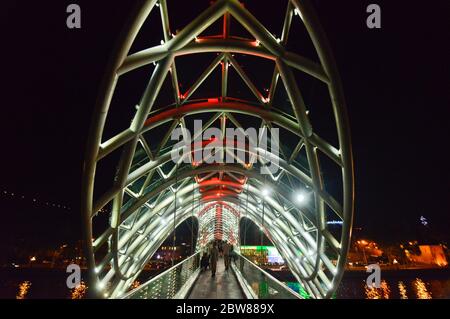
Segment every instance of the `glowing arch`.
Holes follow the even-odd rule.
[[[243,6],[236,0],[217,0],[175,35],[170,32],[167,0],[147,0],[137,14],[124,38],[107,75],[94,117],[84,165],[83,208],[89,265],[95,286],[107,297],[121,297],[175,226],[192,217],[197,218],[201,229],[206,230],[205,237],[199,236],[199,246],[213,238],[215,233],[238,242],[239,217],[249,218],[262,229],[277,247],[295,276],[312,297],[329,299],[338,286],[345,266],[353,215],[353,166],[348,122],[339,76],[322,30],[308,1],[288,0],[282,34],[279,40]],[[245,129],[247,123],[238,117],[244,115],[259,120],[263,128],[276,128],[295,139],[295,146],[278,154],[265,152],[255,164],[211,165],[170,161],[169,134],[177,127],[187,127],[192,118],[200,114],[209,116],[203,130],[218,123],[222,131],[228,126]],[[121,75],[155,63],[151,77],[128,127],[111,138],[103,139],[105,124],[118,81]],[[334,146],[315,131],[294,73],[300,71],[327,86],[339,145]],[[179,57],[214,52],[218,55],[187,91],[181,94],[178,83],[176,62]],[[142,25],[157,5],[160,11],[163,28],[162,44],[131,54],[129,52]],[[272,61],[274,68],[270,87],[265,93],[255,85],[234,55],[242,54]],[[320,60],[316,62],[287,49],[289,31],[293,23],[304,24]],[[94,199],[94,185],[102,177],[95,173],[100,164],[121,151],[113,186]],[[321,156],[334,162],[340,173],[342,198],[336,198],[325,187],[321,166]],[[216,67],[221,69],[221,91],[218,97],[191,98]],[[252,100],[237,99],[229,89],[229,73],[233,68],[253,96]],[[168,105],[154,105],[166,77],[171,78],[175,103]],[[273,102],[278,85],[285,89],[291,109],[288,113]],[[223,33],[216,36],[202,36],[202,32],[219,19],[223,19]],[[230,23],[239,23],[254,38],[243,38],[230,34]],[[260,168],[268,161],[278,162],[279,174],[261,175]],[[342,220],[342,228],[336,232],[328,229],[327,219],[331,217]],[[300,188],[310,200],[301,204],[296,203],[294,195]],[[152,135],[153,130],[170,123],[163,137]],[[161,139],[153,149],[147,141],[151,137]],[[220,230],[216,229],[219,207],[222,220]],[[266,186],[272,190],[270,196],[261,192]],[[97,223],[104,228],[98,231]],[[222,152],[230,151],[224,146]]]

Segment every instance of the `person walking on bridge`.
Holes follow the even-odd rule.
[[[210,266],[212,273],[211,277],[212,276],[213,277],[215,276],[217,264],[219,252],[218,251],[217,245],[214,241],[210,254]]]
[[[230,246],[229,244],[225,242],[223,245],[223,255],[225,270],[228,270],[230,262],[230,253],[229,255],[230,250]]]

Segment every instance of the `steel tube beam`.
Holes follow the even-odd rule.
[[[90,273],[90,283],[109,287],[104,291],[107,297],[120,297],[134,281],[147,262],[173,229],[188,218],[196,217],[202,228],[202,240],[210,240],[214,230],[228,239],[238,236],[239,218],[247,217],[260,227],[279,250],[294,275],[312,297],[329,299],[336,289],[344,269],[352,225],[354,192],[353,164],[349,126],[341,82],[328,42],[308,1],[288,0],[280,40],[237,0],[218,0],[202,12],[175,35],[170,31],[169,14],[166,0],[159,0],[159,5],[164,43],[132,54],[128,53],[138,33],[158,0],[146,0],[142,5],[124,34],[120,46],[111,62],[97,102],[83,169],[83,199],[84,229],[89,267],[95,271]],[[272,152],[247,151],[244,144],[231,151],[229,147],[207,145],[204,149],[212,156],[211,149],[237,160],[234,151],[242,151],[258,162],[217,165],[193,162],[191,149],[173,163],[168,146],[170,133],[178,127],[186,128],[197,113],[210,117],[200,133],[195,133],[196,139],[219,119],[221,136],[225,140],[226,125],[233,125],[243,131],[247,128],[239,119],[249,116],[261,122],[261,129],[279,128],[294,137],[295,150]],[[120,76],[152,62],[156,65],[129,127],[102,143],[102,136],[110,104]],[[327,85],[336,125],[339,145],[335,147],[315,133],[293,70],[298,70]],[[193,54],[198,55],[214,51],[219,55],[182,96],[179,91],[176,58]],[[267,96],[260,90],[232,55],[245,54],[276,62]],[[122,152],[113,186],[97,199],[93,197],[97,166],[119,148]],[[319,63],[310,60],[295,52],[287,50],[291,26],[295,23],[304,23],[319,58]],[[319,151],[332,160],[341,171],[343,197],[342,204],[327,192],[324,186]],[[222,70],[220,96],[213,100],[191,100],[192,95],[220,63]],[[229,64],[233,66],[245,84],[256,97],[255,103],[235,99],[229,85]],[[165,78],[170,73],[175,104],[166,106],[158,105],[157,111],[152,111]],[[287,93],[294,117],[273,103],[277,85],[283,85]],[[327,229],[327,205],[343,222],[342,231],[337,238]],[[99,212],[110,206],[110,222],[101,234],[93,240],[93,222],[100,221]],[[307,187],[313,198],[307,205],[298,208],[293,201],[292,194],[299,187]],[[223,28],[220,35],[203,37],[202,32],[223,16]],[[233,36],[230,20],[243,26],[255,39],[246,39]],[[264,176],[256,170],[271,160],[281,173]],[[170,128],[156,141],[147,142],[153,131],[165,123],[170,123]],[[217,224],[214,208],[219,203],[223,207],[221,223]],[[109,250],[104,257],[96,261],[95,254],[107,246]],[[260,190],[269,186],[274,192],[273,196],[264,196]],[[300,13],[301,20],[294,15],[294,11]],[[337,266],[333,265],[332,258],[337,260]],[[259,207],[263,199],[265,208]],[[175,202],[183,198],[183,203]]]

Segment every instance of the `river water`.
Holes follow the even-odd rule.
[[[377,289],[368,289],[365,283],[367,275],[362,272],[346,272],[335,296],[338,299],[435,299],[450,298],[450,272],[448,268],[444,270],[396,271],[390,271],[382,272],[381,288]],[[25,290],[24,297],[30,299],[53,298],[70,298],[72,291],[66,287],[66,283],[67,273],[62,269],[36,269],[0,269],[0,298],[16,298],[20,293],[20,289]],[[289,286],[296,290],[296,284],[291,282],[290,281]]]
[[[361,272],[346,272],[338,289],[336,294],[336,298],[353,299],[357,298],[372,299],[446,299],[450,298],[450,273],[449,269],[430,269],[426,270],[413,270],[385,271],[381,273],[381,287],[377,289],[369,289],[366,284],[366,279],[368,274]]]

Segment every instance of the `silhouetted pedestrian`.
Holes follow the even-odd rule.
[[[225,242],[223,245],[223,255],[225,270],[228,270],[229,266],[230,257],[229,252],[229,248],[230,248],[229,244]]]
[[[210,254],[210,266],[212,274],[211,276],[214,277],[216,272],[217,263],[218,259],[219,255],[218,257],[219,252],[218,251],[217,245],[218,244],[214,243],[211,249]]]
[[[221,241],[218,241],[218,248],[219,256],[223,256],[223,246]]]

